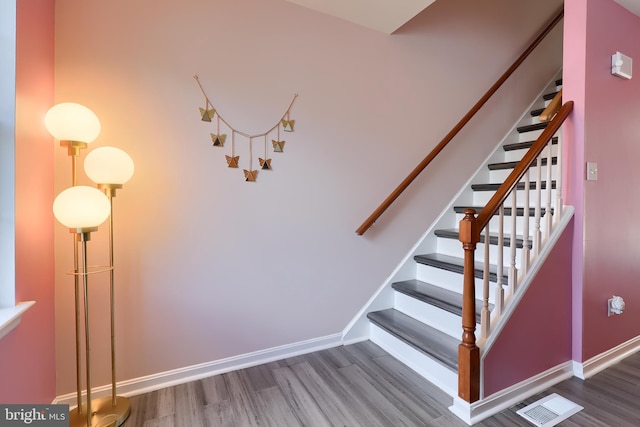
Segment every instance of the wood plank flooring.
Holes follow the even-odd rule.
[[[236,371],[160,390],[130,398],[132,412],[123,427],[241,427],[258,426],[281,427],[295,426],[316,427],[332,426],[395,427],[405,426],[428,427],[461,427],[467,425],[448,411],[451,398],[369,341],[325,350]],[[551,393],[556,393],[584,407],[582,411],[557,425],[564,427],[640,427],[640,352],[585,381],[573,377],[476,425],[481,426],[520,426],[529,427],[533,425],[516,414],[517,410]]]

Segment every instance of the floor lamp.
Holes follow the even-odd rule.
[[[82,276],[84,295],[84,326],[87,399],[84,417],[81,416],[83,407],[81,403],[78,405],[75,418],[70,413],[70,418],[76,420],[77,425],[95,426],[102,421],[98,419],[94,420],[94,412],[92,408],[91,389],[90,322],[88,283],[89,273],[87,265],[87,243],[90,239],[90,233],[97,230],[99,225],[103,223],[109,215],[110,205],[108,197],[98,189],[86,186],[72,186],[60,193],[53,202],[53,211],[57,220],[68,228],[76,237],[77,241],[81,243],[82,249],[82,266],[74,266],[74,277]]]
[[[93,426],[118,426],[124,422],[130,413],[130,405],[128,399],[115,396],[115,364],[113,306],[113,272],[112,221],[110,227],[110,247],[111,261],[109,267],[100,271],[111,270],[111,327],[112,359],[112,399],[97,399],[92,402],[91,395],[89,348],[89,329],[87,313],[88,309],[88,298],[86,282],[88,272],[85,265],[80,271],[78,246],[81,242],[84,248],[90,232],[77,231],[77,236],[74,240],[74,267],[73,271],[75,287],[76,368],[77,407],[70,411],[70,427]],[[68,153],[71,158],[72,189],[77,187],[77,159],[82,149],[86,148],[88,143],[96,139],[100,131],[100,123],[96,115],[89,109],[79,104],[73,103],[61,103],[52,107],[45,116],[45,124],[50,133],[60,141],[61,146],[68,148]],[[81,330],[80,311],[81,305],[80,276],[85,277],[84,295],[85,321],[85,337],[87,392],[87,404],[82,404],[81,353]],[[111,195],[105,195],[99,190],[95,189],[109,204],[107,215],[111,215]]]
[[[108,198],[110,203],[109,228],[109,253],[110,275],[110,310],[111,332],[111,376],[112,386],[110,398],[99,399],[99,405],[109,412],[117,416],[117,426],[121,425],[130,414],[130,404],[127,398],[116,395],[116,363],[115,340],[115,304],[114,281],[114,257],[113,234],[113,199],[116,195],[116,189],[122,189],[124,184],[130,180],[134,171],[134,163],[127,153],[115,147],[104,146],[91,151],[85,159],[84,164],[85,173],[105,194]]]

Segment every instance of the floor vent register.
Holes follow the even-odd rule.
[[[567,399],[554,393],[543,398],[517,411],[517,414],[521,416],[534,425],[538,427],[552,427],[583,409],[583,407],[574,403]]]

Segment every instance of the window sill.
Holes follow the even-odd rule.
[[[23,302],[17,304],[13,307],[4,308],[0,308],[0,339],[1,339],[15,328],[19,323],[23,314],[30,308],[35,304],[35,301],[29,301]]]

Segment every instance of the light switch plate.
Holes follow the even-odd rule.
[[[597,163],[593,162],[587,162],[586,175],[586,179],[589,181],[596,181],[598,178],[598,172]]]

